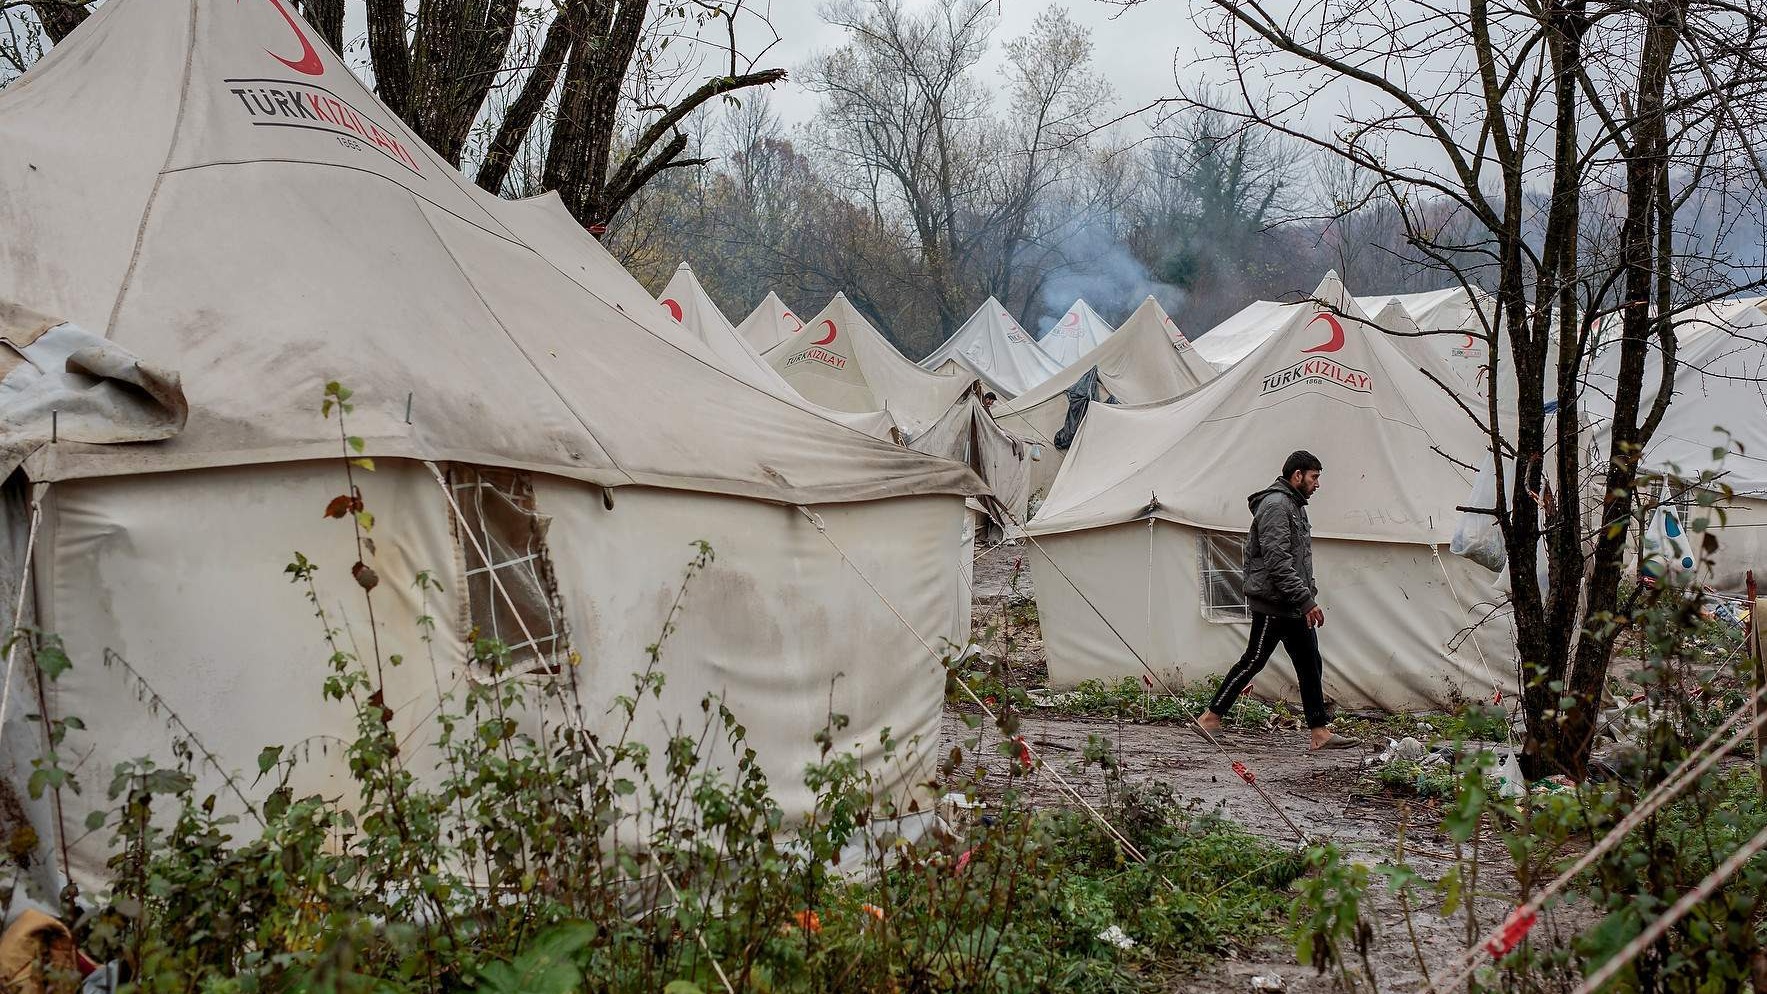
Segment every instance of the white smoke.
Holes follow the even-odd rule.
[[[1060,319],[1077,299],[1083,299],[1113,326],[1120,325],[1147,296],[1152,295],[1169,314],[1178,311],[1187,293],[1177,285],[1160,282],[1132,255],[1118,234],[1101,223],[1080,228],[1061,241],[1057,249],[1060,256],[1050,268],[1039,294],[1040,311],[1031,330],[1040,337]]]

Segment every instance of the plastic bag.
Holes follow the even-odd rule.
[[[1653,579],[1685,580],[1695,572],[1697,562],[1694,541],[1689,535],[1679,513],[1672,506],[1660,505],[1652,513],[1644,537],[1644,559],[1640,566],[1640,573]]]
[[[1504,569],[1506,555],[1501,529],[1495,515],[1476,512],[1462,512],[1450,545],[1450,551],[1495,572]],[[1498,498],[1493,458],[1487,453],[1465,505],[1470,507],[1495,508]]]

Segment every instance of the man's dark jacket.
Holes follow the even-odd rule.
[[[1284,480],[1278,479],[1271,486],[1247,497],[1254,521],[1245,545],[1244,590],[1248,606],[1253,613],[1294,618],[1303,617],[1315,607],[1318,589],[1314,578],[1310,524],[1306,511],[1307,499]]]

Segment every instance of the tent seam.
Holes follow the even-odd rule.
[[[419,215],[442,249],[480,303],[485,312],[553,393],[571,416],[588,435],[590,439],[602,452],[616,471],[630,482],[634,478],[607,447],[602,443],[582,415],[529,353],[485,299],[471,276],[467,273],[450,245],[435,227],[427,213],[419,209]],[[425,200],[412,192],[412,200]],[[532,252],[532,248],[518,242],[520,246]]]
[[[163,183],[180,143],[189,101],[198,9],[197,0],[190,0],[188,7],[187,31],[178,107],[166,153],[142,210],[130,256],[105,326],[104,337],[114,341],[113,332],[129,291],[143,251],[148,226]]]

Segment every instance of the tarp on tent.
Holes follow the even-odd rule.
[[[669,317],[713,351],[723,369],[739,379],[802,408],[876,438],[893,441],[895,426],[893,419],[884,411],[857,413],[833,410],[816,406],[803,399],[735,330],[710,298],[687,263],[683,261],[656,301]]]
[[[973,315],[946,341],[919,363],[923,368],[936,371],[950,359],[981,378],[985,385],[1005,398],[1021,394],[1061,371],[1062,365],[1050,357],[995,298],[989,297]]]
[[[1064,368],[1073,365],[1086,353],[1104,343],[1112,334],[1112,326],[1095,312],[1084,300],[1080,299],[1046,331],[1038,343],[1045,353]]]
[[[956,404],[937,422],[911,441],[910,446],[920,451],[957,460],[968,465],[989,484],[994,496],[1006,513],[1005,517],[989,512],[1005,530],[1026,520],[1031,462],[1026,441],[1002,430],[973,391]]]
[[[333,379],[354,390],[348,426],[377,467],[354,478],[375,516],[377,642],[410,661],[387,669],[384,700],[401,741],[442,704],[437,689],[468,678],[469,630],[515,637],[583,691],[582,720],[598,723],[655,641],[700,539],[718,555],[694,580],[667,648],[668,686],[638,723],[648,744],[715,692],[743,719],[786,812],[807,809],[801,777],[831,707],[847,715],[884,792],[910,791],[933,774],[929,751],[882,763],[880,734],[936,742],[944,675],[918,638],[963,640],[970,628],[959,571],[966,500],[983,492],[969,468],[852,432],[730,376],[709,348],[676,325],[551,196],[510,204],[478,190],[415,138],[284,3],[271,0],[111,0],[0,96],[0,286],[17,305],[88,330],[111,347],[180,374],[189,412],[182,431],[161,441],[40,445],[22,465],[40,516],[29,575],[39,624],[62,635],[74,664],[46,692],[51,717],[80,716],[65,743],[89,789],[24,802],[46,850],[66,829],[72,875],[88,888],[103,875],[108,837],[82,831],[116,762],[173,755],[167,708],[201,731],[198,791],[237,811],[220,778],[254,769],[259,749],[354,735],[354,715],[323,699],[327,623],[367,635],[351,564],[364,554],[349,525],[321,515],[346,484],[337,414],[320,417],[320,391]],[[0,775],[21,789],[44,730],[15,700],[0,731]],[[291,789],[348,797],[347,759],[315,747]],[[320,567],[313,584],[332,621],[321,621],[282,569],[297,548]],[[16,576],[23,496],[10,484],[0,505],[9,575]],[[506,531],[491,553],[544,539],[542,553],[483,561],[465,536]],[[536,630],[530,640],[489,591],[506,576]],[[412,770],[436,768],[413,747]],[[560,660],[561,635],[581,665]],[[138,700],[140,680],[163,709]]]
[[[1065,454],[1054,447],[1054,438],[1063,425],[1068,413],[1067,390],[1090,370],[1097,368],[1099,382],[1106,395],[1121,404],[1138,405],[1168,401],[1200,386],[1215,374],[1203,364],[1191,362],[1175,348],[1165,324],[1143,318],[1126,321],[1122,328],[1055,376],[1020,397],[995,404],[994,416],[1005,429],[1039,444],[1042,450],[1032,465],[1032,491],[1046,491],[1053,482]]]
[[[1256,352],[1211,383],[1167,404],[1135,409],[1093,404],[1055,484],[1028,528],[1048,553],[1033,558],[1053,684],[1141,672],[1140,663],[1096,616],[1101,609],[1153,664],[1187,679],[1222,672],[1243,647],[1244,627],[1208,613],[1239,568],[1235,544],[1251,523],[1245,497],[1269,484],[1292,449],[1311,449],[1325,464],[1324,485],[1308,507],[1328,627],[1323,641],[1329,688],[1339,701],[1393,708],[1445,703],[1458,693],[1489,697],[1494,683],[1512,689],[1511,667],[1496,662],[1503,641],[1494,624],[1481,631],[1479,647],[1452,644],[1465,627],[1495,607],[1487,571],[1438,551],[1451,537],[1472,475],[1452,460],[1475,464],[1483,442],[1475,426],[1370,322],[1332,274],[1316,291],[1323,306],[1288,312]]]
[[[128,351],[79,327],[0,299],[0,480],[8,477],[21,461],[42,446],[62,442],[96,444],[149,441],[168,438],[180,431],[189,413],[177,374],[146,363]]]
[[[827,307],[806,324],[805,331],[770,351],[764,358],[801,396],[815,404],[835,410],[865,412],[885,409],[912,438],[942,418],[976,379],[973,374],[953,375],[929,371],[909,361],[860,314],[843,293],[837,293]]]
[[[802,330],[803,323],[775,292],[770,291],[760,304],[737,326],[738,333],[759,353],[765,353]]]

